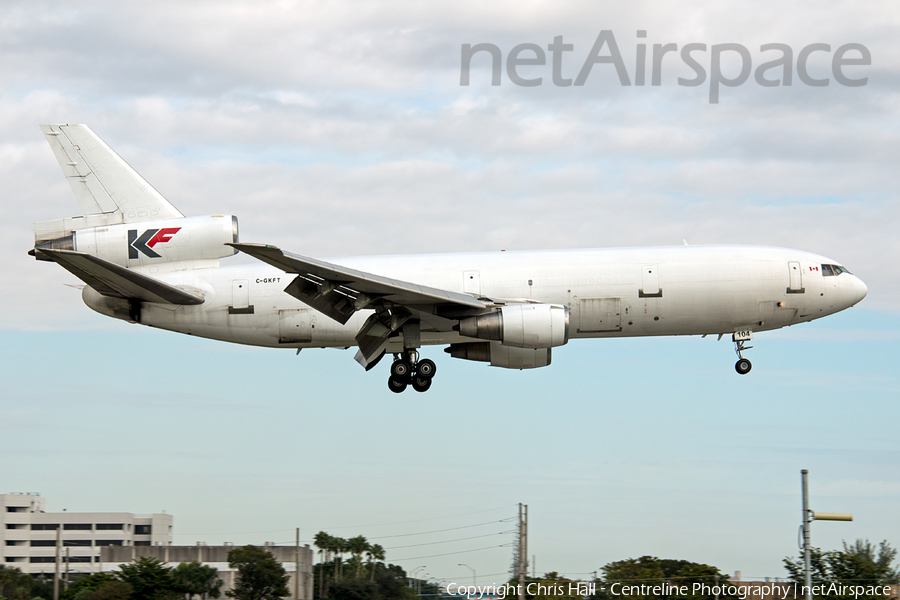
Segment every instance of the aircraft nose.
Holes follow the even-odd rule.
[[[854,305],[859,302],[866,297],[867,293],[867,287],[858,277],[853,276],[852,292],[855,299],[853,303]]]

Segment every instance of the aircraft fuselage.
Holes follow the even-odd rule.
[[[791,249],[753,246],[675,246],[661,247],[349,257],[330,260],[341,265],[423,285],[490,298],[499,298],[568,306],[569,312],[569,339],[670,335],[727,334],[742,330],[765,331],[819,318],[850,307],[866,295],[865,285],[849,272],[826,277],[821,266],[840,263],[819,255]],[[269,347],[354,347],[356,335],[372,310],[359,310],[343,325],[314,310],[283,291],[295,276],[264,264],[239,264],[154,275],[172,285],[202,290],[205,302],[195,306],[144,304],[139,321],[146,325],[218,340]],[[421,344],[426,345],[476,341],[442,327],[429,327],[428,319],[422,319]],[[114,316],[105,298],[86,287],[85,302],[97,311]],[[387,350],[396,352],[403,348],[400,337]],[[441,317],[429,317],[435,324]]]

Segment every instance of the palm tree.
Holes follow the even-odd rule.
[[[328,541],[331,536],[323,531],[321,531],[314,536],[314,545],[319,548],[320,556],[321,560],[325,551],[328,545]]]
[[[320,558],[319,572],[320,588],[320,597],[326,597],[325,574],[324,565],[325,561],[329,558],[328,554],[332,551],[334,544],[334,537],[323,531],[321,531],[314,536],[314,545],[319,548]]]
[[[373,544],[375,545],[370,545],[367,554],[369,560],[370,570],[370,581],[374,581],[375,567],[375,563],[372,561],[380,561],[385,559],[385,549],[379,544]]]
[[[347,540],[346,549],[353,554],[356,561],[356,577],[359,577],[362,565],[362,554],[368,551],[370,547],[370,545],[364,536],[360,535]]]
[[[341,579],[343,569],[342,554],[347,551],[347,540],[339,537],[331,537],[332,545],[331,549],[335,552],[336,576],[337,580]]]

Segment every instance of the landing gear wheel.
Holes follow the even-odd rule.
[[[402,359],[398,359],[393,362],[390,369],[391,377],[400,380],[408,380],[411,374],[411,370],[410,363]]]
[[[388,381],[389,388],[392,392],[397,393],[401,393],[406,390],[408,384],[406,379],[398,379],[392,376]]]
[[[416,378],[430,379],[433,378],[436,372],[436,364],[431,359],[423,359],[416,364]]]
[[[425,392],[430,388],[432,383],[432,379],[420,377],[416,376],[418,377],[413,378],[412,385],[413,389],[418,392]]]
[[[752,365],[750,361],[742,356],[742,352],[753,348],[745,344],[752,338],[752,331],[746,330],[743,331],[737,331],[732,335],[732,339],[735,344],[735,351],[738,357],[738,360],[735,365],[735,369],[738,374],[744,375],[750,372]]]

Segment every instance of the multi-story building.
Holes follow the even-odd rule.
[[[201,543],[196,546],[173,546],[173,517],[167,514],[136,515],[132,513],[109,513],[45,512],[46,500],[33,492],[0,495],[0,564],[20,569],[23,573],[52,575],[55,571],[58,551],[61,574],[70,574],[117,571],[120,565],[144,556],[156,558],[171,566],[184,562],[197,561],[216,568],[223,583],[223,592],[233,588],[236,574],[228,564],[227,556],[233,545],[211,547]],[[277,546],[267,542],[264,547],[283,565],[289,577],[290,599],[297,600],[312,598],[312,567],[314,555],[308,544],[301,547]]]
[[[0,494],[0,563],[18,568],[23,572],[33,574],[55,572],[58,538],[61,569],[68,572],[96,572],[101,569],[100,548],[112,546],[170,546],[173,538],[173,517],[167,514],[138,515],[121,512],[111,513],[45,512],[46,500],[35,493]]]

